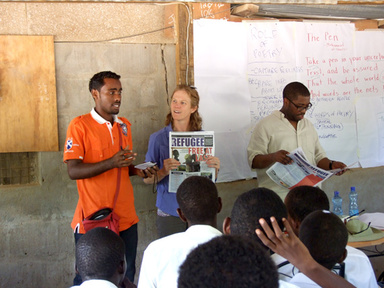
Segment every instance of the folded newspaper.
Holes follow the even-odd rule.
[[[178,168],[170,171],[169,178],[169,192],[176,192],[178,187],[187,177],[194,176],[205,176],[215,182],[216,176],[216,170],[207,166],[206,161],[210,156],[214,156],[214,131],[197,131],[195,132],[170,132],[169,142],[170,152],[170,157],[171,157],[177,160],[181,163]]]
[[[277,162],[270,167],[266,172],[269,177],[278,185],[290,189],[299,186],[307,185],[310,186],[314,186],[318,185],[335,174],[341,171],[341,169],[330,170],[328,171],[320,168],[309,163],[301,147],[299,147],[287,155],[293,160],[293,163],[285,165],[281,163]]]

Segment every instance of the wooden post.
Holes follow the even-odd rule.
[[[183,84],[194,85],[194,73],[193,40],[193,19],[207,18],[210,19],[229,19],[230,13],[230,3],[221,4],[223,3],[211,3],[182,3],[169,6],[166,13],[166,17],[167,21],[171,21],[168,19],[174,19],[176,39],[176,84]]]

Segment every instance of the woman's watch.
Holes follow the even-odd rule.
[[[330,160],[329,165],[329,170],[332,170],[332,168],[334,161]]]

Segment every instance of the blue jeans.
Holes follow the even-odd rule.
[[[137,228],[137,224],[135,224],[124,231],[120,231],[120,236],[123,240],[125,244],[126,258],[127,265],[126,276],[133,284],[136,268],[135,263],[137,251],[138,235]],[[81,276],[77,272],[73,282],[74,285],[80,285],[82,282]],[[78,241],[84,234],[74,233],[75,241],[76,245]]]

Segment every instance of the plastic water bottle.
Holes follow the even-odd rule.
[[[357,214],[359,212],[358,203],[358,195],[356,190],[355,187],[351,187],[351,189],[349,195],[349,216]]]
[[[338,191],[334,191],[334,197],[332,198],[333,206],[333,213],[337,215],[343,215],[342,204],[342,198],[340,196]]]

